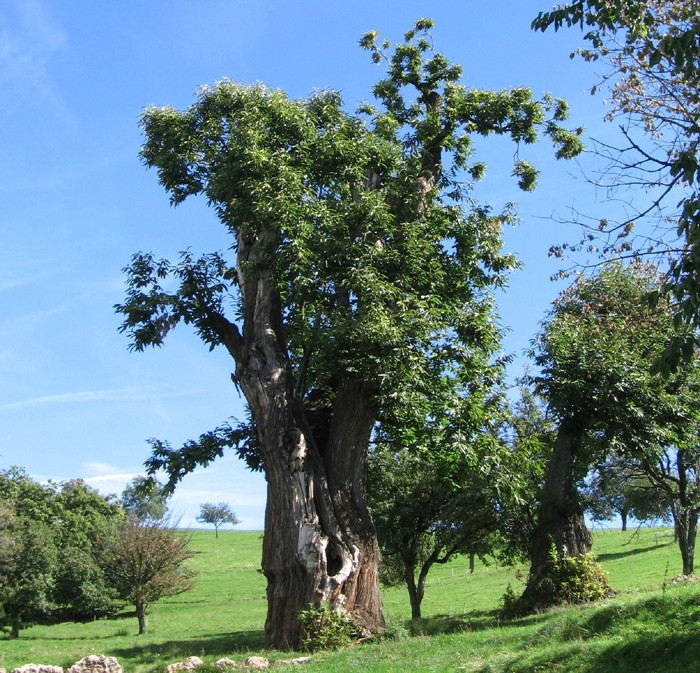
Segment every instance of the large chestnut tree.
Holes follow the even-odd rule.
[[[225,424],[176,450],[156,441],[149,469],[168,471],[171,487],[183,474],[232,447],[265,472],[268,493],[262,565],[268,584],[267,644],[280,649],[296,646],[300,632],[298,612],[323,601],[348,614],[368,633],[383,627],[378,585],[379,550],[372,521],[365,504],[365,466],[370,438],[377,421],[413,404],[441,382],[445,370],[480,340],[490,314],[479,309],[489,289],[500,282],[514,260],[501,254],[500,227],[514,216],[508,207],[501,213],[471,200],[470,185],[483,176],[485,165],[473,156],[473,136],[506,135],[519,147],[536,141],[542,133],[550,137],[560,158],[580,152],[579,136],[559,126],[566,117],[566,104],[548,97],[538,102],[525,87],[495,92],[466,89],[460,82],[462,70],[433,49],[430,20],[420,20],[398,45],[378,41],[375,32],[365,35],[360,44],[388,73],[374,88],[376,103],[348,113],[336,91],[322,91],[299,101],[265,87],[224,81],[200,90],[196,102],[184,112],[165,107],[147,109],[142,118],[144,163],[155,169],[173,204],[202,194],[231,235],[231,249],[195,258],[187,252],[174,264],[147,253],[136,253],[126,271],[128,288],[125,302],[117,307],[134,350],[161,345],[169,331],[180,322],[191,324],[209,348],[225,347],[235,362],[234,382],[245,395],[251,418],[234,427]],[[521,188],[533,189],[538,174],[533,165],[519,158],[512,169]]]

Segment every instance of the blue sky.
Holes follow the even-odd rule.
[[[548,91],[569,101],[572,125],[583,125],[596,136],[605,135],[603,99],[588,95],[596,76],[591,66],[568,56],[581,40],[577,30],[545,35],[529,30],[531,20],[550,4],[531,0],[389,1],[161,0],[88,3],[75,0],[5,0],[0,8],[0,139],[5,159],[0,166],[0,310],[0,469],[19,464],[38,480],[80,478],[103,491],[120,493],[127,481],[143,471],[150,436],[167,440],[174,446],[241,413],[242,403],[229,378],[235,366],[224,351],[209,352],[185,326],[178,328],[162,349],[130,354],[113,308],[125,295],[122,269],[139,249],[172,258],[189,246],[196,253],[227,248],[223,229],[203,202],[191,201],[173,210],[154,173],[146,171],[139,161],[139,113],[148,105],[189,106],[198,87],[226,77],[243,82],[261,81],[298,98],[324,86],[339,89],[349,110],[370,97],[371,86],[383,73],[356,44],[364,32],[373,29],[394,42],[423,15],[435,19],[435,46],[463,68],[467,87],[494,89],[527,85],[538,95]],[[580,164],[555,162],[549,145],[520,151],[541,169],[540,185],[534,194],[519,193],[511,176],[513,147],[484,140],[481,156],[489,170],[474,196],[497,207],[515,200],[522,224],[505,232],[506,249],[518,254],[525,268],[513,274],[508,292],[498,298],[503,325],[511,328],[503,347],[519,357],[560,286],[548,281],[560,265],[546,256],[550,244],[576,239],[576,229],[555,222],[574,209],[590,212],[603,207],[582,178]],[[176,492],[172,506],[184,526],[193,525],[200,503],[227,501],[247,529],[262,529],[265,498],[264,481],[230,456],[188,476]]]

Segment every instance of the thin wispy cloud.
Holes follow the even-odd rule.
[[[65,113],[65,107],[51,82],[48,70],[48,65],[53,56],[67,46],[68,41],[66,35],[50,18],[41,0],[10,0],[5,7],[4,17],[0,21],[0,83],[3,89],[2,98],[7,100],[15,96],[18,92],[31,93],[33,97]]]
[[[102,484],[108,482],[128,482],[134,479],[138,475],[135,473],[126,473],[122,474],[107,474],[87,477],[82,480],[89,484]]]
[[[10,280],[0,279],[0,293],[10,291],[18,288],[36,283],[37,279],[33,277],[30,279],[12,279]]]
[[[112,474],[116,473],[120,470],[109,463],[98,462],[92,461],[84,464],[83,469],[91,473],[100,474]]]
[[[123,402],[153,400],[187,396],[193,392],[159,393],[161,392],[139,388],[125,388],[123,389],[84,391],[36,397],[20,401],[1,404],[0,411],[5,411],[59,404],[75,404],[109,402]]]

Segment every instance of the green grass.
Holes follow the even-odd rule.
[[[517,592],[522,584],[516,569],[477,564],[475,573],[470,575],[466,556],[435,569],[428,578],[422,620],[411,623],[407,592],[400,587],[383,591],[383,600],[391,637],[336,652],[315,654],[302,670],[310,672],[357,671],[366,672],[413,671],[523,672],[548,671],[611,673],[694,671],[700,658],[700,585],[672,582],[680,567],[680,556],[669,529],[643,529],[637,532],[594,531],[594,548],[618,595],[600,604],[562,609],[506,623],[498,618],[499,601],[509,582]],[[0,667],[8,670],[28,662],[58,664],[65,668],[89,653],[116,656],[127,673],[161,672],[166,664],[194,655],[202,657],[208,665],[224,655],[239,661],[252,654],[263,654],[274,661],[294,654],[264,651],[265,579],[259,571],[261,543],[260,533],[224,532],[194,531],[192,544],[196,554],[192,562],[200,574],[195,591],[154,605],[149,612],[149,634],[136,637],[137,623],[129,609],[113,619],[32,627],[22,632],[15,642],[0,635]]]

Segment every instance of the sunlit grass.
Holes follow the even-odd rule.
[[[502,672],[551,671],[592,672],[694,671],[700,658],[700,587],[694,584],[676,584],[672,581],[680,571],[680,554],[668,529],[643,529],[627,532],[600,530],[594,532],[594,547],[617,593],[616,597],[598,605],[560,609],[508,623],[499,618],[500,600],[509,582],[516,591],[521,587],[515,568],[477,563],[474,574],[470,574],[468,557],[460,557],[430,573],[423,606],[423,620],[411,623],[407,591],[401,588],[383,590],[384,611],[395,639],[386,638],[337,652],[314,654],[304,671],[447,671]],[[265,580],[259,571],[262,540],[260,533],[231,532],[194,531],[191,542],[196,554],[191,562],[200,573],[195,591],[157,603],[149,610],[149,634],[137,636],[137,621],[128,608],[114,619],[33,627],[21,632],[20,639],[13,642],[0,635],[0,668],[11,669],[25,663],[50,663],[66,667],[90,653],[116,656],[127,673],[162,671],[167,664],[195,654],[210,664],[224,655],[240,661],[251,654],[262,654],[273,660],[294,656],[288,653],[264,652]]]

